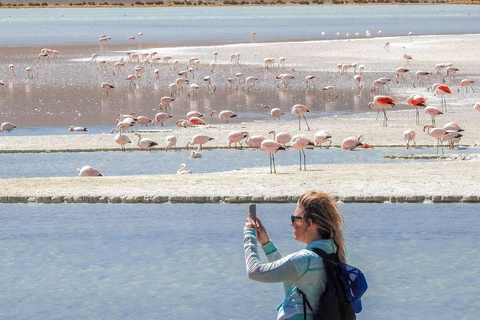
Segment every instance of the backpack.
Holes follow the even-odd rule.
[[[361,312],[362,307],[360,298],[368,287],[366,280],[363,274],[359,269],[344,263],[340,262],[336,253],[328,254],[324,251],[313,247],[312,251],[322,258],[327,278],[327,281],[325,289],[319,300],[319,310],[314,310],[303,292],[297,288],[297,292],[303,297],[303,303],[304,319],[306,319],[306,310],[307,306],[312,311],[315,320],[356,320],[356,313]]]

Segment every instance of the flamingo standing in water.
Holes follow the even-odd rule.
[[[388,120],[385,109],[388,108],[392,108],[395,106],[396,100],[393,99],[387,96],[374,96],[374,101],[369,103],[368,107],[372,109],[376,109],[378,110],[377,114],[377,118],[378,118],[378,114],[381,108],[382,112],[383,110],[384,115],[384,119],[383,126],[387,127],[387,122]]]
[[[173,135],[170,135],[166,137],[166,145],[165,150],[166,152],[171,149],[174,148],[175,148],[176,151],[177,137]]]
[[[314,139],[315,143],[321,148],[322,143],[326,142],[327,140],[329,143],[329,145],[327,147],[328,150],[332,143],[333,142],[329,139],[333,137],[332,136],[328,131],[319,131],[315,134]]]
[[[142,138],[142,135],[139,133],[135,133],[136,136],[138,136],[138,141],[137,146],[138,144],[139,149],[147,151],[151,151],[152,148],[158,145],[158,143],[148,138]]]
[[[444,85],[439,85],[435,90],[437,96],[438,94],[441,98],[442,108],[443,112],[447,112],[446,102],[446,98],[445,96],[448,92],[448,94],[452,94],[452,92],[448,86]]]
[[[193,173],[189,170],[185,169],[186,168],[186,164],[181,164],[178,171],[177,170],[177,174],[190,174]]]
[[[285,147],[284,147],[279,143],[271,139],[266,139],[261,143],[260,150],[269,153],[270,165],[270,173],[276,173],[274,155],[277,151],[281,150],[285,151]]]
[[[422,96],[418,95],[412,95],[407,99],[407,103],[412,106],[416,109],[416,124],[419,124],[419,107],[426,107],[426,98]]]
[[[248,136],[248,132],[241,132],[233,131],[228,134],[228,146],[229,150],[231,148],[231,144],[234,143],[235,145],[235,149],[237,149],[237,141],[239,144],[241,149],[242,148],[243,148],[241,141],[242,140]]]
[[[71,132],[76,131],[88,131],[88,128],[84,127],[78,127],[70,126],[68,130],[69,131]]]
[[[128,136],[124,135],[120,132],[115,136],[115,142],[121,146],[121,150],[124,151],[126,150],[126,144],[131,143],[130,138],[129,140]]]
[[[104,82],[100,84],[102,85],[101,86],[103,90],[104,90],[107,95],[108,95],[110,90],[114,88],[115,88],[112,84]]]
[[[415,139],[416,134],[414,130],[410,129],[408,129],[404,131],[403,136],[404,140],[406,144],[406,148],[409,149],[411,148],[410,143],[411,140],[412,142],[413,140],[414,146],[416,146]]]
[[[308,129],[309,131],[310,129],[308,123],[304,114],[308,112],[310,112],[307,107],[307,106],[299,104],[297,104],[292,107],[292,114],[297,115],[298,115],[299,123],[299,130],[301,130],[301,120],[300,116],[303,116]]]
[[[255,136],[250,136],[246,131],[247,136],[245,139],[245,141],[250,148],[260,148],[261,144],[266,138],[263,136],[259,135]]]
[[[427,134],[436,139],[437,139],[437,156],[439,152],[439,147],[443,148],[442,149],[442,154],[444,153],[443,146],[442,138],[444,137],[447,132],[447,130],[433,127],[435,126],[427,125],[428,124],[424,125],[423,130],[425,132],[427,132]]]
[[[352,150],[356,148],[372,148],[373,150],[373,146],[370,145],[362,142],[363,140],[363,136],[361,135],[357,137],[349,137],[344,139],[341,146],[342,150]]]
[[[152,123],[153,127],[155,124],[156,123],[160,123],[162,127],[164,126],[164,122],[170,118],[174,117],[165,113],[161,112],[156,114],[154,119]]]
[[[200,146],[200,150],[204,149],[202,148],[203,144],[207,143],[209,141],[214,139],[206,135],[201,134],[197,134],[192,137],[191,141],[187,142],[186,147],[188,151],[190,145],[194,145],[197,144]]]
[[[165,107],[165,111],[171,111],[171,108],[170,103],[176,100],[177,99],[170,97],[172,96],[165,96],[160,99],[160,103],[159,108],[161,110],[163,110],[163,107]]]
[[[102,176],[104,175],[100,173],[100,171],[90,166],[85,166],[80,169],[81,168],[77,168],[77,171],[79,171],[79,176]]]
[[[435,117],[439,115],[444,114],[441,110],[435,107],[433,107],[429,106],[431,107],[426,107],[425,112],[426,114],[431,116],[432,121],[432,125],[435,126]]]
[[[473,87],[474,80],[470,79],[462,79],[460,83],[460,87],[458,88],[458,92],[460,92],[461,88],[465,88],[465,93],[469,92],[468,91],[467,88],[470,87],[472,91],[473,92],[474,92]]]
[[[10,133],[13,129],[17,128],[17,126],[10,122],[5,122],[0,125],[0,132],[4,132],[3,131]]]
[[[304,170],[306,170],[306,155],[304,151],[305,149],[309,148],[313,149],[315,145],[314,141],[302,134],[301,134],[293,136],[291,142],[291,147],[299,151],[300,159],[300,171],[302,168],[302,154],[303,152],[304,166]]]
[[[236,115],[232,110],[224,110],[219,112],[218,115],[218,119],[225,120],[226,122],[227,123],[231,123],[228,121],[232,118],[237,117],[237,113]],[[217,114],[217,112],[216,110],[212,110],[210,114],[210,116],[214,116],[212,115]]]
[[[292,138],[290,134],[286,132],[281,132],[277,135],[275,131],[274,132],[273,130],[269,132],[269,134],[273,134],[273,140],[279,143],[283,146],[284,146],[291,141]]]
[[[411,55],[409,54],[404,54],[403,57],[406,61],[406,64],[409,65],[410,65],[410,60],[411,60],[413,59]]]
[[[284,113],[280,108],[272,108],[271,110],[271,106],[264,106],[264,108],[269,109],[270,109],[270,115],[273,117],[274,121],[277,117],[280,121],[280,117],[285,114]]]

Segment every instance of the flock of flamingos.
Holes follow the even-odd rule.
[[[193,98],[198,94],[200,86],[193,82],[201,61],[195,57],[190,58],[186,64],[167,56],[160,57],[156,52],[130,53],[114,62],[111,70],[112,74],[121,74],[127,65],[135,64],[134,71],[125,78],[129,86],[138,87],[149,66],[153,68],[153,78],[158,80],[161,65],[177,70],[178,77],[168,86],[170,95],[160,98],[159,111],[153,118],[135,114],[120,114],[112,133],[116,133],[114,140],[124,152],[131,141],[127,134],[135,126],[143,126],[159,124],[163,126],[165,121],[171,118],[172,105],[181,93]],[[431,117],[432,124],[423,126],[424,131],[437,140],[437,155],[441,146],[443,153],[443,142],[447,141],[452,149],[460,142],[462,129],[456,122],[448,123],[441,128],[435,128],[435,117],[448,111],[446,96],[452,93],[452,89],[443,83],[448,78],[452,79],[458,70],[450,63],[442,63],[434,66],[433,71],[416,71],[411,86],[425,86],[424,81],[434,74],[440,76],[441,82],[429,86],[428,90],[441,98],[441,108],[426,105],[427,98],[420,95],[413,95],[407,99],[407,104],[416,109],[416,124],[419,124],[419,109],[424,107],[424,112]],[[329,148],[332,143],[330,133],[326,131],[317,131],[312,139],[304,134],[291,135],[291,133],[271,131],[272,139],[260,135],[250,136],[248,132],[231,131],[226,139],[229,148],[238,144],[242,147],[241,140],[252,148],[256,148],[269,154],[271,174],[276,172],[274,154],[289,147],[299,151],[300,161],[300,169],[306,170],[306,159],[304,150],[327,143]],[[374,81],[369,89],[374,97],[367,107],[377,110],[377,119],[381,110],[383,114],[383,127],[388,125],[387,109],[393,108],[398,101],[384,94],[393,78],[383,77]],[[225,79],[225,90],[249,90],[254,87],[258,79],[254,76],[244,77],[242,73],[236,73],[234,77]],[[362,78],[365,66],[353,64],[337,64],[338,74],[346,74],[351,69],[354,75],[353,82],[356,90],[365,90]],[[175,124],[180,127],[205,126],[204,115],[197,111],[189,111],[184,119],[179,119]],[[202,146],[214,138],[204,134],[196,134],[186,143],[186,148],[197,144],[198,149],[190,154],[193,159],[201,157]],[[363,141],[363,136],[345,138],[341,146],[343,150],[352,150],[356,148],[374,148]],[[301,130],[302,116],[308,131],[310,129],[305,114],[311,111],[306,105],[296,104],[291,109],[292,114],[298,116],[298,129]],[[408,54],[404,54],[406,66],[397,68],[393,82],[405,83],[405,75],[411,71],[408,67],[413,57]],[[146,151],[159,146],[158,142],[136,133],[138,148]],[[56,59],[61,52],[51,49],[42,49],[34,64],[44,64],[47,59]],[[276,86],[287,88],[295,78],[293,69],[288,73],[282,73],[276,76]],[[277,64],[279,70],[286,70],[284,56],[278,59],[266,57],[263,62],[264,69],[272,69]],[[216,116],[227,123],[238,114],[231,110],[214,111],[209,116]],[[100,59],[98,54],[93,54],[91,60],[100,72],[107,72],[108,61]],[[100,171],[89,166],[78,169],[80,176],[101,176]],[[473,90],[474,79],[464,79],[459,82],[458,92]],[[402,134],[408,149],[411,142],[415,143],[415,130],[409,129]],[[176,135],[168,135],[166,139],[165,151],[176,149],[177,139]],[[212,82],[212,76],[205,76],[201,81],[206,90],[215,92],[217,88]],[[336,86],[326,86],[321,89],[324,94],[336,99],[338,95]],[[315,76],[307,75],[304,79],[306,90],[315,90]],[[114,93],[115,87],[112,83],[104,82],[100,86],[106,96]],[[275,120],[286,113],[278,108],[265,106]],[[10,122],[3,122],[0,127],[0,131],[10,132],[18,127]],[[232,53],[229,60],[233,64],[240,65],[240,53]],[[216,66],[218,52],[213,52],[214,61],[210,66],[210,71],[213,75]],[[25,71],[27,77],[34,78],[34,69],[28,66]],[[84,127],[70,126],[69,131],[89,131]],[[191,173],[183,163],[177,173]],[[9,65],[9,72],[15,75],[15,65]],[[109,41],[109,36],[101,36],[100,41]],[[386,42],[383,49],[389,51],[390,43]],[[480,113],[480,102],[474,106]],[[131,41],[136,39],[132,36],[127,39]],[[0,80],[0,86],[6,84]],[[257,34],[252,32],[253,38]]]

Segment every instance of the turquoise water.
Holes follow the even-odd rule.
[[[74,205],[68,204],[48,205],[2,204],[0,210],[0,319],[275,319],[275,307],[282,299],[282,284],[255,283],[246,277],[242,239],[246,205]],[[345,231],[349,262],[358,267],[366,274],[370,286],[363,300],[364,309],[357,319],[477,319],[480,309],[479,276],[480,256],[478,249],[480,223],[478,205],[376,204],[351,204],[340,206],[346,221]],[[258,216],[262,218],[271,238],[283,254],[289,254],[304,247],[293,239],[289,219],[296,206],[290,205],[258,205]]]
[[[380,28],[383,36],[404,35],[411,31],[416,35],[427,34],[480,33],[478,21],[480,14],[480,7],[461,5],[391,5],[345,6],[299,6],[211,7],[143,8],[29,9],[1,9],[0,14],[1,46],[48,46],[98,44],[99,35],[107,35],[113,38],[111,43],[128,43],[127,37],[143,32],[144,36],[136,42],[181,44],[190,43],[223,43],[252,41],[251,31],[258,32],[257,41],[297,40],[321,37],[321,32],[326,32],[326,38],[336,38],[336,33],[355,35],[356,31],[363,37],[367,29],[376,37]]]

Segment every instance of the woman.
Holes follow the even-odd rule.
[[[290,217],[295,240],[308,244],[306,248],[284,257],[278,251],[268,236],[260,219],[253,220],[249,213],[244,229],[244,244],[246,259],[247,271],[250,279],[262,282],[284,282],[285,300],[279,305],[277,319],[304,320],[303,300],[297,291],[297,287],[303,292],[315,311],[317,308],[317,303],[325,288],[326,278],[322,259],[309,249],[318,248],[329,254],[336,252],[341,262],[345,262],[345,256],[344,241],[341,229],[343,219],[339,212],[335,202],[325,193],[318,191],[309,191],[299,197],[295,213]],[[257,252],[257,240],[268,259],[270,263],[261,263]],[[313,319],[313,315],[307,307],[306,319]]]

